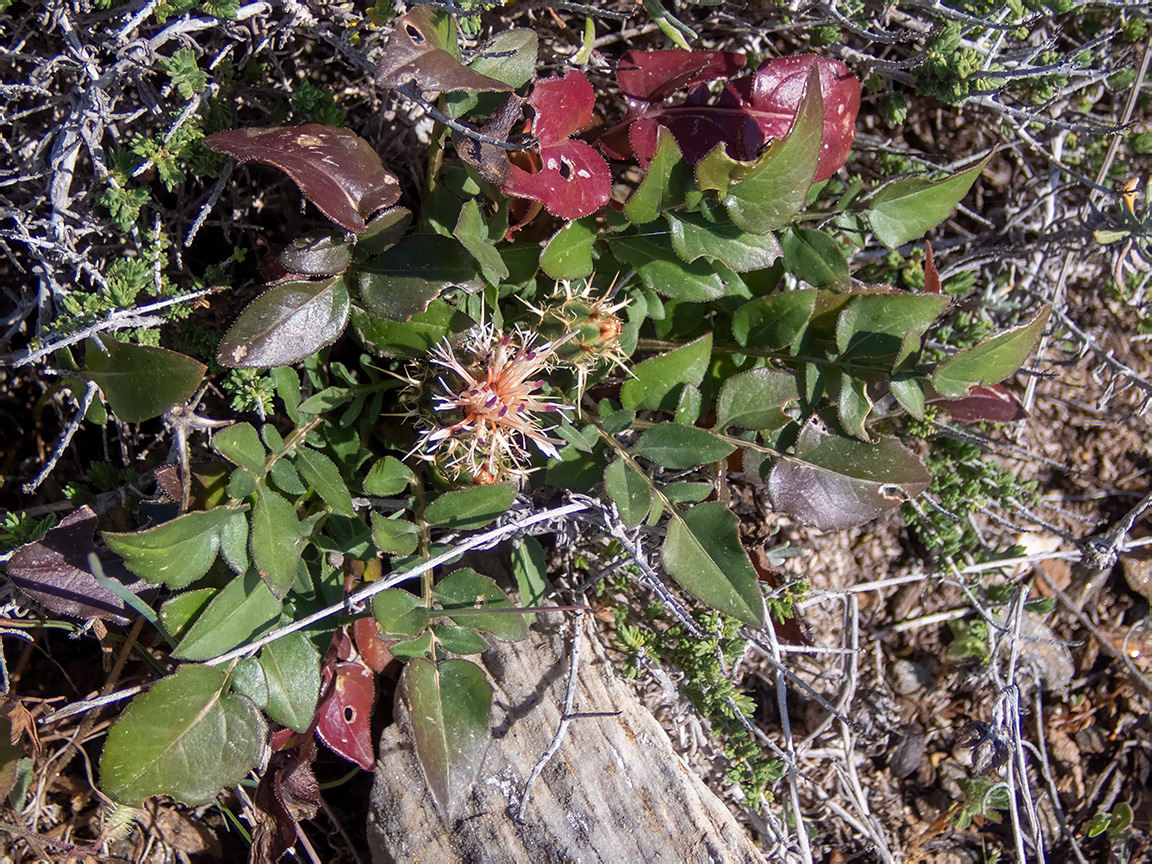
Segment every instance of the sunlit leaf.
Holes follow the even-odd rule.
[[[945,398],[960,399],[968,395],[971,385],[987,385],[999,383],[1019,369],[1031,354],[1042,335],[1051,312],[1051,305],[1044,305],[1028,323],[1009,329],[949,358],[938,365],[932,376],[932,385]]]
[[[970,168],[937,181],[914,177],[896,181],[878,191],[865,215],[878,239],[887,246],[894,249],[920,237],[947,218],[964,197],[991,157],[989,156]]]
[[[350,492],[335,463],[326,455],[306,446],[300,446],[295,451],[297,467],[303,478],[316,493],[331,507],[337,512],[350,516],[355,516],[355,510],[352,504]]]
[[[717,437],[709,431],[695,427],[666,422],[657,424],[644,432],[636,443],[630,448],[629,453],[634,457],[643,457],[667,468],[682,470],[725,459],[736,447]]]
[[[765,368],[758,368],[729,377],[722,386],[717,399],[715,428],[722,431],[730,426],[769,430],[778,429],[791,420],[782,409],[799,398],[795,376],[785,371]]]
[[[190,512],[145,530],[125,533],[103,532],[103,538],[110,549],[122,558],[129,570],[151,582],[164,584],[172,588],[184,587],[205,574],[216,559],[221,542],[221,530],[238,513],[234,509],[216,508],[209,511]]]
[[[651,503],[652,489],[649,481],[623,458],[618,458],[605,468],[604,478],[605,492],[616,504],[622,520],[629,526],[638,525],[647,517]]]
[[[782,255],[780,243],[773,234],[749,234],[730,224],[711,224],[697,214],[681,214],[667,213],[673,247],[680,258],[690,263],[702,258],[719,261],[737,273],[742,273],[769,267]]]
[[[342,276],[318,282],[291,282],[275,285],[247,306],[222,339],[217,352],[217,361],[224,366],[246,368],[265,368],[290,365],[307,359],[339,337],[347,323],[350,307],[350,298]]]
[[[250,658],[241,661],[236,667],[233,684],[237,691],[250,697],[277,722],[302,733],[307,731],[315,714],[321,684],[320,655],[303,633],[292,633],[263,647],[258,660]]]
[[[643,361],[632,369],[633,376],[622,386],[621,402],[627,409],[674,409],[674,402],[669,401],[681,384],[699,385],[702,381],[711,355],[712,335],[708,335],[663,354]]]
[[[443,494],[431,502],[425,510],[424,517],[429,524],[461,530],[470,530],[483,527],[508,511],[515,499],[516,489],[512,483],[499,483],[451,491]]]
[[[276,625],[282,605],[253,570],[245,574],[235,577],[210,601],[173,650],[171,655],[180,659],[199,661],[210,659],[257,638]]]
[[[504,641],[516,641],[527,636],[527,627],[522,615],[511,612],[494,613],[470,610],[514,609],[513,604],[493,580],[470,569],[464,568],[453,572],[436,583],[433,594],[440,602],[444,612],[458,625],[489,633]]]
[[[295,578],[302,545],[299,522],[291,503],[262,483],[257,486],[257,502],[251,516],[251,550],[253,562],[261,577],[276,597],[283,598],[291,587]]]
[[[400,87],[413,80],[423,91],[509,91],[512,86],[461,64],[456,55],[454,19],[443,12],[421,4],[396,20],[377,62],[377,82],[384,87]]]
[[[371,721],[375,700],[375,674],[360,662],[340,662],[324,670],[325,686],[333,674],[335,680],[327,696],[317,708],[316,731],[320,740],[334,752],[368,772],[374,770],[375,758],[371,732]]]

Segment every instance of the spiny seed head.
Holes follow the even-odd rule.
[[[552,368],[556,348],[571,338],[571,334],[554,341],[536,342],[535,334],[519,330],[504,335],[491,326],[475,327],[459,351],[446,339],[431,351],[433,383],[431,410],[421,415],[422,431],[416,450],[437,463],[450,476],[470,475],[476,483],[489,483],[526,474],[524,465],[530,457],[529,443],[547,456],[558,456],[557,441],[549,436],[538,415],[569,409],[567,404],[546,398],[539,392],[544,383],[538,376]]]
[[[628,300],[612,303],[607,294],[597,298],[592,297],[590,281],[586,281],[582,287],[574,288],[569,281],[558,283],[556,295],[539,309],[533,307],[540,317],[538,328],[543,335],[568,334],[570,338],[556,350],[557,360],[572,366],[579,377],[579,389],[582,393],[588,376],[598,366],[608,363],[623,368],[628,357],[619,344],[625,323],[615,314],[628,305]]]

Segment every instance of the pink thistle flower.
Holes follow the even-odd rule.
[[[478,481],[494,482],[502,477],[524,474],[523,464],[530,458],[529,442],[548,457],[559,457],[556,445],[562,442],[549,436],[538,415],[571,409],[567,404],[544,397],[539,392],[544,382],[536,377],[551,368],[556,348],[576,334],[568,334],[558,340],[536,344],[534,334],[519,331],[502,335],[492,326],[474,328],[459,355],[446,339],[431,351],[431,363],[446,372],[438,376],[432,406],[438,421],[424,429],[416,449],[431,459],[440,460],[449,473],[467,471]]]

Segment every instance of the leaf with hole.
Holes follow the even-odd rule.
[[[335,675],[335,681],[316,711],[316,732],[321,741],[335,753],[367,771],[375,770],[375,758],[371,732],[371,720],[375,702],[375,674],[360,662],[337,662],[333,667],[325,668],[323,674],[325,687]]]
[[[881,438],[873,443],[821,432],[810,422],[801,431],[794,454],[779,458],[770,471],[766,485],[774,509],[806,525],[825,531],[841,530],[868,522],[896,508],[902,503],[926,490],[932,479],[918,457],[894,438]]]
[[[438,809],[450,822],[455,819],[478,774],[490,741],[491,688],[482,669],[473,663],[460,659],[447,659],[437,664],[421,657],[409,661],[402,675],[397,698],[406,706],[416,754]]]
[[[162,348],[123,343],[101,333],[86,342],[85,365],[80,374],[97,384],[116,417],[126,423],[139,423],[159,416],[176,404],[190,399],[203,379],[206,369],[204,365],[182,354]]]
[[[455,19],[441,11],[420,5],[395,20],[393,28],[377,61],[377,83],[385,87],[399,88],[413,80],[422,91],[464,91],[475,92],[512,90],[511,85],[463,65],[456,57]]]
[[[166,794],[189,806],[205,805],[214,799],[222,787],[236,786],[260,761],[268,728],[255,705],[246,697],[226,693],[227,683],[224,672],[203,665],[185,665],[135,699],[111,728],[100,761],[100,790],[119,803],[138,808],[146,798]]]
[[[668,533],[661,552],[661,560],[666,571],[684,588],[704,603],[753,626],[763,626],[762,601],[755,572],[740,542],[738,518],[722,502],[705,502],[682,514],[674,513],[668,524]]]
[[[342,276],[315,282],[289,282],[275,285],[247,306],[222,339],[217,352],[217,360],[221,365],[237,368],[267,368],[285,366],[306,360],[338,338],[346,326],[350,309],[350,298]]]
[[[378,211],[396,203],[400,196],[400,186],[396,176],[386,170],[378,154],[366,140],[347,129],[316,124],[290,127],[257,127],[215,133],[204,138],[203,143],[209,149],[232,156],[242,164],[253,161],[272,165],[288,174],[304,195],[331,220],[346,230],[358,233],[364,231],[366,220]]]

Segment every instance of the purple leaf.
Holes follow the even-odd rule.
[[[509,84],[484,75],[462,64],[452,52],[455,47],[453,18],[422,4],[397,20],[377,64],[377,82],[382,86],[398,88],[413,80],[422,91],[462,91],[477,92],[498,91],[505,92],[514,89]]]
[[[40,541],[27,544],[14,552],[7,565],[8,576],[21,591],[53,614],[85,619],[99,618],[123,625],[127,625],[133,612],[119,596],[100,584],[89,569],[88,555],[97,552],[92,538],[97,524],[97,515],[86,505],[67,516]],[[122,582],[133,592],[139,594],[145,589],[154,587],[144,580],[134,578],[117,559],[100,555],[100,562],[105,576]]]
[[[369,771],[374,769],[375,760],[371,732],[371,718],[375,700],[375,674],[359,662],[346,661],[336,663],[330,670],[326,667],[323,674],[326,682],[335,674],[335,681],[327,696],[317,709],[316,731],[323,743],[335,753]]]
[[[1010,423],[1026,419],[1027,412],[1011,391],[999,383],[989,386],[971,385],[968,397],[955,400],[933,400],[927,403],[944,409],[955,421],[963,423],[988,422]]]
[[[826,180],[845,163],[851,147],[860,100],[860,83],[844,64],[831,59],[809,55],[765,60],[753,74],[730,80],[715,99],[700,82],[729,76],[742,65],[728,52],[629,51],[622,58],[617,78],[631,105],[623,120],[600,138],[601,145],[614,159],[632,156],[645,165],[655,153],[658,128],[663,125],[673,133],[687,161],[695,163],[722,142],[731,158],[751,162],[766,142],[788,135],[799,108],[810,68],[814,63],[819,71],[824,110],[823,147],[814,180]],[[683,103],[669,106],[662,101],[674,90],[695,85]]]
[[[367,219],[380,210],[396,203],[400,196],[400,188],[397,178],[385,168],[379,156],[365,140],[349,130],[316,124],[293,127],[257,127],[216,133],[205,138],[204,143],[208,148],[234,157],[241,163],[256,161],[272,165],[287,173],[305,196],[330,219],[347,231],[363,232]]]

